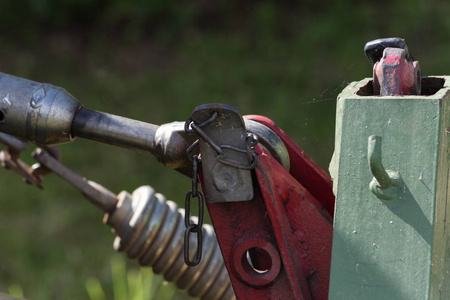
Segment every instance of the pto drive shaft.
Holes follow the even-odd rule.
[[[176,169],[186,174],[185,170],[191,164],[186,157],[185,151],[192,141],[179,129],[175,123],[160,126],[123,117],[86,109],[70,94],[64,89],[49,84],[36,82],[6,74],[0,72],[0,132],[10,134],[43,145],[53,145],[72,141],[76,136],[154,155],[158,160],[168,167]]]
[[[51,145],[69,142],[78,137],[92,140],[154,155],[159,162],[188,176],[192,175],[192,164],[187,157],[185,151],[196,139],[196,135],[189,135],[185,133],[184,122],[175,122],[164,124],[160,126],[98,111],[86,109],[71,95],[64,89],[49,84],[36,82],[6,74],[0,72],[0,132],[8,134],[42,145]],[[286,147],[278,136],[271,130],[260,123],[246,119],[245,124],[247,130],[257,135],[262,144],[285,168],[289,170],[289,157]]]

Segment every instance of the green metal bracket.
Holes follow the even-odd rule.
[[[336,204],[329,299],[405,299],[450,299],[450,224],[446,218],[450,213],[450,191],[449,186],[450,158],[450,77],[431,77],[422,79],[423,96],[372,96],[370,79],[352,83],[339,95],[337,105],[335,154],[330,165],[330,172],[334,180],[334,189],[336,196]],[[383,159],[381,159],[381,146],[383,146]]]

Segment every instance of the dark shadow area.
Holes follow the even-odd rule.
[[[393,213],[406,223],[412,227],[424,240],[428,245],[432,246],[433,232],[431,223],[425,215],[407,186],[402,179],[399,192],[397,197],[392,200],[382,201],[391,211]]]
[[[435,94],[444,86],[445,82],[446,81],[442,78],[430,77],[422,77],[422,95],[425,96],[430,96]],[[359,96],[378,96],[373,94],[373,82],[371,79],[367,84],[359,89],[356,94]]]
[[[416,265],[421,259],[404,254],[410,253],[410,247],[417,247],[417,238],[410,239],[406,236],[413,236],[415,231],[428,245],[423,244],[419,247],[431,247],[432,239],[432,226],[407,186],[402,182],[396,198],[392,200],[379,200],[373,196],[373,201],[381,201],[388,209],[405,223],[401,228],[405,229],[405,236],[382,247],[390,247],[381,249],[374,243],[372,249],[367,241],[368,236],[376,232],[363,225],[365,237],[357,236],[363,232],[355,229],[352,234],[345,234],[346,228],[341,231],[335,231],[333,239],[333,249],[330,292],[333,299],[388,299],[409,300],[414,295],[413,299],[420,299],[429,292],[420,289],[417,285],[413,291],[404,278],[415,279],[414,274],[418,271],[426,273],[423,265]],[[421,284],[424,282],[420,279],[416,283]],[[412,243],[405,243],[408,239]],[[382,249],[382,253],[377,252]],[[412,273],[404,273],[408,271]]]

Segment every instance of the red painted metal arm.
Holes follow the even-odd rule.
[[[335,198],[332,189],[332,181],[328,174],[319,167],[294,141],[270,119],[266,117],[257,115],[247,115],[242,117],[256,121],[268,127],[273,131],[281,138],[287,149],[290,157],[290,174],[306,188],[326,209],[331,215],[334,215]]]
[[[236,295],[240,299],[327,299],[332,235],[332,216],[312,194],[290,174],[271,156],[259,145],[256,150],[258,157],[258,165],[255,171],[257,182],[254,199],[250,201],[234,202],[207,203],[221,249]],[[293,153],[302,151],[297,149]]]

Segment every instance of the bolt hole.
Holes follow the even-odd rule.
[[[1,109],[0,112],[0,123],[3,123],[4,121],[5,115],[3,111]]]
[[[254,247],[247,250],[242,258],[242,263],[244,267],[247,271],[252,271],[256,273],[261,275],[265,274],[271,270],[272,266],[272,259],[270,255],[267,251],[262,248]]]

